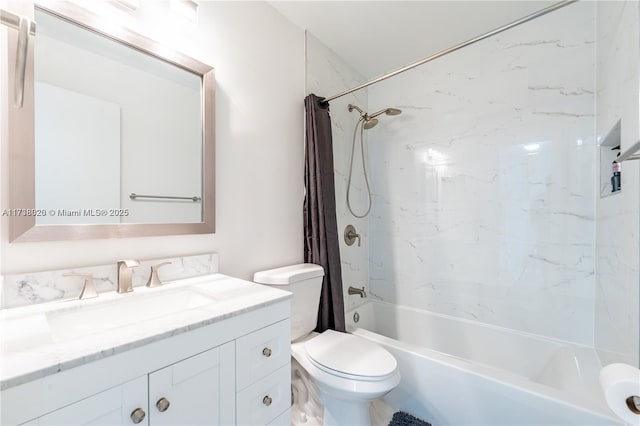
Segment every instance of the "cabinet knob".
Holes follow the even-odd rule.
[[[272,350],[270,348],[266,347],[262,350],[262,352],[263,356],[268,357],[270,357],[272,353]]]
[[[131,413],[130,417],[134,424],[138,424],[142,422],[146,416],[146,415],[145,411],[141,408],[137,408]]]
[[[169,400],[165,399],[167,398],[162,397],[156,402],[156,406],[157,408],[160,412],[164,412],[169,408],[170,404]]]
[[[262,401],[264,405],[269,406],[270,406],[272,402],[272,398],[267,395],[265,395]]]

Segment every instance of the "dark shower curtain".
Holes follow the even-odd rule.
[[[336,211],[331,123],[328,103],[312,93],[305,98],[306,121],[305,168],[304,231],[304,262],[321,265],[325,271],[322,287],[318,319],[316,331],[320,332],[330,329],[345,331],[344,307]]]

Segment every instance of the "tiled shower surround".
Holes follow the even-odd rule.
[[[623,191],[600,199],[600,172],[598,143],[621,118],[623,150],[640,138],[638,123],[640,5],[635,1],[614,2],[579,2],[332,102],[333,131],[339,229],[352,222],[362,234],[362,247],[341,245],[344,285],[365,286],[369,297],[595,347],[604,365],[614,362],[639,363],[640,189],[639,162],[623,163]],[[372,112],[388,107],[402,108],[402,116],[380,117],[379,125],[365,132],[365,145],[374,196],[374,209],[367,219],[355,219],[346,208],[346,185],[353,132],[358,116],[344,110],[350,101]],[[307,92],[327,97],[359,84],[365,78],[309,34],[307,38]],[[366,201],[360,166],[356,158],[354,203],[360,212]],[[345,294],[347,308],[361,302],[359,298]]]
[[[370,172],[375,202],[369,221],[369,276],[372,295],[386,301],[589,345],[594,341],[595,160],[595,4],[582,1],[485,40],[369,88],[369,109],[396,107],[404,110],[401,116],[383,118],[378,126],[369,131]]]
[[[624,362],[633,365],[640,365],[639,349],[640,321],[639,307],[640,297],[640,181],[638,160],[622,163],[622,174],[624,185],[621,191],[612,196],[597,199],[596,245],[595,314],[595,346],[603,363]],[[640,30],[639,26],[640,4],[636,1],[620,2],[597,2],[597,112],[596,133],[602,140],[618,120],[621,120],[621,143],[624,150],[640,139],[639,116],[639,80]]]

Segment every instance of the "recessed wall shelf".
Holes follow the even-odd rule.
[[[624,160],[620,150],[621,144],[621,121],[619,119],[600,144],[600,197],[602,198],[616,194],[621,192],[621,177],[618,173],[617,180],[617,186],[616,184],[613,172],[614,162],[618,163],[618,167],[620,167],[619,163]],[[640,141],[637,145],[636,150],[640,149]],[[627,154],[631,149],[624,152]],[[640,160],[640,155],[637,156]]]

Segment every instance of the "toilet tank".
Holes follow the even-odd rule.
[[[324,275],[324,271],[321,266],[309,263],[293,265],[254,273],[253,281],[257,283],[276,287],[293,293],[291,309],[291,337],[292,341],[308,334],[316,328],[319,306],[321,288]]]

